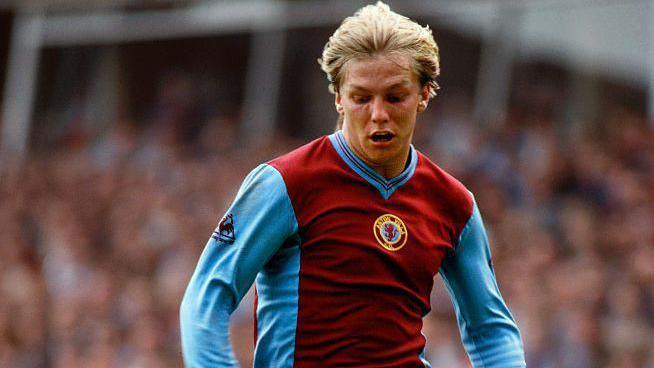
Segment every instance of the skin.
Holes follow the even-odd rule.
[[[417,114],[425,110],[429,99],[429,85],[421,86],[418,76],[412,68],[412,61],[409,56],[400,54],[379,54],[369,57],[349,60],[344,66],[344,74],[335,99],[337,109],[343,116],[343,134],[348,145],[361,160],[386,179],[391,179],[401,174],[407,163],[415,127]],[[373,140],[373,136],[383,133],[390,133],[393,138],[388,141],[382,142]]]

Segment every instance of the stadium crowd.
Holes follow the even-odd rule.
[[[178,314],[179,303],[200,252],[247,172],[258,164],[303,143],[280,134],[265,147],[242,147],[236,140],[234,123],[228,119],[213,121],[191,142],[180,139],[173,124],[150,124],[147,130],[128,122],[117,123],[112,131],[94,139],[66,140],[57,151],[35,153],[23,162],[4,162],[0,171],[0,366],[20,368],[45,367],[181,367]],[[522,331],[529,368],[654,368],[654,126],[636,114],[621,109],[605,114],[599,123],[565,127],[546,114],[533,114],[515,109],[497,122],[474,123],[464,102],[450,101],[422,116],[415,145],[474,191],[488,228],[499,285]],[[433,293],[433,311],[425,320],[424,332],[427,337],[427,356],[435,368],[469,366],[460,342],[451,302],[439,279]],[[245,300],[233,318],[232,337],[239,359],[248,367],[252,338],[251,300]]]

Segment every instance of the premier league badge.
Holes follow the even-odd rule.
[[[231,244],[235,242],[234,227],[234,222],[232,214],[226,214],[221,220],[218,227],[214,232],[212,238],[216,240],[227,244]]]
[[[377,241],[382,247],[390,251],[397,251],[403,247],[406,243],[408,236],[407,228],[400,218],[391,214],[385,214],[381,216],[374,222],[373,229],[374,234]]]

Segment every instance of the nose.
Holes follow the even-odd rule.
[[[384,123],[389,120],[389,116],[382,98],[375,98],[372,103],[371,110],[372,108],[371,114],[371,118],[373,123]]]

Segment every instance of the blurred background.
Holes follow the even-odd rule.
[[[245,175],[255,166],[332,130],[337,117],[325,78],[316,61],[324,44],[343,18],[367,3],[362,1],[24,0],[0,0],[0,367],[181,367],[178,305],[201,251]],[[419,122],[415,145],[475,192],[489,232],[497,277],[504,297],[522,329],[529,368],[654,368],[654,0],[544,0],[388,1],[393,9],[432,27],[442,55],[441,90]],[[424,333],[428,338],[427,355],[435,368],[468,367],[448,295],[438,279],[432,297],[433,311],[425,320]],[[232,340],[242,365],[251,366],[252,303],[248,295],[232,318]]]

